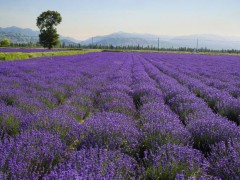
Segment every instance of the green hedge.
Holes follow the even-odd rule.
[[[79,51],[67,51],[49,52],[40,52],[32,53],[14,52],[4,53],[0,53],[0,60],[2,61],[15,60],[19,60],[33,58],[49,56],[67,56],[72,55],[83,54],[91,52],[99,52],[99,50],[83,50]]]

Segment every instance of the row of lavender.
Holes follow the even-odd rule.
[[[239,168],[240,158],[239,159],[240,153],[239,145],[240,135],[240,130],[238,126],[234,123],[214,113],[203,100],[196,96],[185,87],[180,84],[177,80],[165,74],[161,70],[164,66],[158,64],[162,63],[149,60],[149,56],[148,56],[147,63],[146,70],[150,75],[154,79],[158,82],[159,88],[163,90],[164,94],[165,103],[169,105],[172,110],[178,115],[182,122],[190,133],[193,141],[193,147],[196,149],[201,150],[210,163],[208,170],[211,174],[218,176],[224,179],[230,178],[234,179],[239,176]]]
[[[128,53],[96,53],[67,57],[43,58],[31,60],[0,63],[0,76],[1,80],[0,95],[0,154],[0,178],[5,179],[141,179],[239,179],[240,139],[240,130],[236,124],[218,115],[209,108],[207,103],[195,95],[188,88],[166,70],[172,64],[167,64],[167,57],[163,55]]]
[[[175,65],[174,62],[170,60],[167,62],[168,58],[171,59],[171,56],[166,55],[159,58],[159,57],[153,55],[150,59],[151,61],[158,60],[157,65],[160,70],[166,74],[171,76],[175,78],[182,84],[188,87],[195,95],[200,97],[204,99],[213,110],[221,115],[226,117],[231,120],[236,122],[239,126],[240,122],[240,98],[238,98],[240,90],[239,71],[239,67],[240,65],[238,57],[229,57],[229,62],[224,61],[226,57],[224,55],[222,63],[217,55],[216,59],[212,58],[213,61],[211,65],[211,57],[201,59],[201,56],[191,61],[195,61],[199,63],[200,67],[202,63],[208,64],[208,69],[206,66],[205,71],[208,71],[208,74],[214,74],[214,72],[218,72],[219,76],[222,76],[219,74],[226,74],[227,71],[229,75],[224,78],[229,77],[228,80],[224,79],[221,79],[221,83],[228,87],[227,89],[221,88],[217,88],[218,86],[214,87],[215,82],[208,85],[205,80],[202,80],[201,76],[194,72],[194,67],[193,72],[189,74],[185,69],[178,66],[178,60]],[[182,59],[182,65],[186,64],[187,67],[191,69],[192,66],[188,64],[189,59],[185,60],[185,56],[180,56]],[[219,80],[212,79],[211,81],[219,82]],[[218,67],[212,68],[215,63]],[[224,65],[226,67],[225,71],[222,70]],[[213,86],[209,86],[209,85],[213,84]],[[232,68],[228,67],[231,65]]]
[[[240,77],[239,68],[239,58],[234,56],[232,57],[219,56],[212,59],[207,56],[208,57],[202,56],[198,57],[200,58],[195,58],[190,56],[182,57],[180,55],[180,61],[171,62],[174,64],[169,64],[167,65],[172,67],[170,68],[178,67],[178,70],[180,70],[187,75],[198,79],[205,83],[209,86],[211,86],[221,90],[227,91],[231,95],[237,99],[240,95],[240,84],[239,75]],[[168,63],[173,59],[170,58],[166,58],[168,59]],[[181,61],[181,59],[184,59],[184,61]],[[193,58],[196,60],[192,61]],[[217,62],[218,66],[215,65]]]

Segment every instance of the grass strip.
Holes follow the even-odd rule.
[[[66,56],[73,55],[84,54],[92,52],[102,52],[99,50],[79,50],[77,51],[65,51],[47,52],[35,52],[31,53],[19,52],[12,52],[0,53],[0,61],[4,61],[19,60],[27,59],[32,58],[43,57],[60,56]]]

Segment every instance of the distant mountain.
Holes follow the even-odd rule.
[[[102,45],[125,46],[138,46],[148,47],[146,46],[153,47],[158,47],[158,37],[159,41],[160,48],[177,48],[181,47],[196,48],[204,48],[220,50],[223,49],[236,49],[240,50],[240,37],[227,37],[219,36],[211,34],[203,34],[180,36],[158,35],[147,34],[129,33],[119,31],[121,32],[112,33],[112,34],[101,36],[96,36],[83,41],[77,40],[73,38],[69,37],[60,36],[61,43],[65,43],[65,45],[73,44],[90,45],[93,43],[95,45]],[[9,38],[12,42],[19,43],[27,43],[31,42],[35,43],[38,42],[38,37],[39,31],[34,31],[28,28],[25,29],[12,26],[14,27],[0,28],[0,40],[5,37]]]
[[[11,27],[1,28],[0,26],[0,32],[11,33],[20,34],[28,36],[38,36],[39,32],[37,31],[33,31],[32,29],[28,28],[21,28],[13,26]]]
[[[14,27],[1,28],[0,26],[0,39],[7,38],[11,40],[11,42],[18,43],[27,43],[31,42],[36,43],[38,40],[38,36],[39,32],[35,31],[32,30],[27,28],[27,29],[20,28],[13,26]]]
[[[215,49],[219,50],[224,49],[236,49],[240,50],[240,37],[226,37],[210,34],[197,34],[199,35],[194,35],[180,36],[172,38],[167,41],[174,43],[175,43],[176,47],[186,47],[197,48],[195,47],[202,48]]]
[[[152,46],[157,47],[158,43],[158,37],[160,36],[148,34],[126,33],[127,32],[118,32],[116,33],[115,33],[103,36],[97,36],[93,37],[81,42],[81,44],[86,45],[91,44],[104,45],[123,46],[140,46],[147,47],[147,46],[151,47]],[[162,41],[162,42],[169,46],[172,45],[167,42],[168,41],[162,40]]]
[[[207,34],[180,36],[158,35],[144,34],[130,33],[120,32],[115,33],[103,36],[97,36],[93,37],[81,42],[81,44],[87,45],[92,44],[102,45],[125,46],[129,45],[132,46],[137,46],[137,45],[145,47],[149,46],[158,47],[158,37],[159,39],[159,46],[163,48],[177,48],[181,47],[196,48],[206,48],[219,50],[224,49],[236,49],[240,50],[240,37],[224,37],[215,35]]]
[[[39,36],[39,31],[35,31],[29,28],[21,28],[13,26],[12,27],[0,28],[0,40],[4,38],[6,38],[10,39],[11,42],[16,43],[28,43],[32,42],[33,43],[37,43],[39,39],[38,34]],[[75,38],[65,37],[60,35],[60,39],[63,44],[63,42],[67,45],[71,44],[75,44],[79,43],[79,40],[73,39]]]

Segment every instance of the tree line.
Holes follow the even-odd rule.
[[[159,51],[164,52],[162,51],[179,52],[205,52],[228,53],[239,53],[240,55],[240,50],[232,49],[224,50],[226,49],[218,50],[214,50],[204,47],[206,48],[200,48],[198,49],[185,47],[173,48],[174,47],[168,48],[164,48],[162,47],[158,49],[157,47],[151,46],[146,46],[146,47],[138,45],[134,46],[133,45],[121,46],[106,45],[96,44],[83,45],[81,44],[67,44],[63,42],[54,46],[54,48],[65,49],[79,50],[86,49],[99,49],[105,51],[153,51],[157,52]],[[0,46],[3,47],[22,48],[42,48],[42,45],[39,43],[31,43],[33,42],[25,43],[16,43],[10,42],[9,39],[6,47],[6,42],[4,46],[3,46],[0,40]]]

